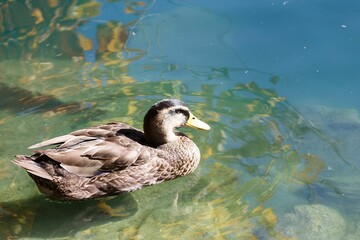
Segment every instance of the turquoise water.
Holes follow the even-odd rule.
[[[359,148],[360,140],[359,101],[359,66],[358,62],[360,34],[359,19],[360,2],[350,0],[345,3],[338,1],[229,1],[224,3],[200,1],[55,1],[23,3],[2,1],[0,5],[0,134],[2,138],[0,145],[0,238],[41,239],[262,239],[358,239],[360,235]],[[195,174],[103,201],[113,209],[110,214],[99,200],[71,203],[55,202],[40,194],[27,174],[10,162],[15,154],[30,154],[26,147],[42,140],[84,127],[116,120],[129,123],[141,129],[144,112],[156,101],[170,97],[182,98],[199,118],[210,124],[212,129],[209,133],[184,128],[180,129],[192,137],[202,151],[202,162]]]

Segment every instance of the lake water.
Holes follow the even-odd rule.
[[[17,1],[0,1],[0,147],[0,239],[277,239],[360,239],[360,164],[359,160],[360,150],[360,68],[358,59],[360,51],[360,2],[353,0],[344,2],[332,0],[244,1],[113,1]],[[79,202],[56,202],[41,195],[27,173],[10,162],[15,154],[31,154],[27,147],[37,142],[88,126],[114,121],[126,122],[141,129],[143,115],[154,102],[169,97],[181,98],[199,118],[211,125],[211,132],[205,132],[184,128],[180,129],[194,139],[203,154],[199,169],[191,175],[112,198]]]

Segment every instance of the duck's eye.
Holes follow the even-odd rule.
[[[185,116],[187,118],[189,118],[189,112],[185,110],[181,109],[175,109],[174,112],[176,114],[181,114]]]

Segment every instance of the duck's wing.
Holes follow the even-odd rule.
[[[82,176],[93,176],[103,171],[114,171],[121,170],[140,161],[146,161],[150,156],[149,148],[143,145],[134,139],[143,139],[143,132],[121,123],[113,123],[107,125],[79,130],[66,135],[47,140],[43,142],[31,146],[31,148],[37,148],[57,144],[61,144],[57,147],[52,149],[40,150],[35,150],[36,153],[44,155],[60,163],[63,168],[72,173]],[[132,134],[131,138],[120,132],[127,132]]]
[[[53,145],[56,145],[61,144],[59,147],[61,148],[70,147],[75,145],[81,142],[88,140],[93,140],[97,139],[95,137],[85,136],[76,136],[69,134],[61,136],[60,136],[35,144],[27,148],[29,149],[33,149],[45,147]]]
[[[126,129],[133,130],[137,131],[137,134],[141,134],[142,132],[126,124],[120,123],[109,123],[107,124],[83,129],[72,132],[66,135],[61,136],[50,139],[33,145],[27,148],[29,149],[33,149],[45,147],[53,145],[57,145],[62,144],[57,148],[66,148],[71,147],[81,142],[89,140],[94,140],[98,138],[103,138],[107,137],[116,136],[119,131]]]

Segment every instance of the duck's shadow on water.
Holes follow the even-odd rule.
[[[120,221],[129,218],[137,212],[137,206],[136,202],[131,194],[125,194],[116,197],[99,200],[90,200],[75,202],[61,202],[50,200],[43,196],[41,196],[19,201],[0,203],[0,239],[16,238],[23,237],[32,237],[45,238],[70,236],[81,230],[87,229],[93,226],[97,226],[112,221]]]

